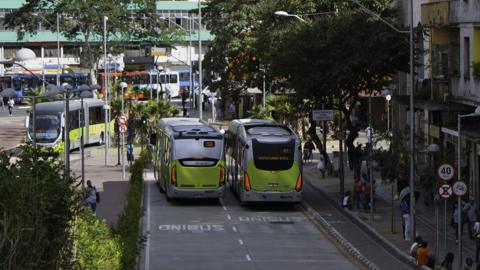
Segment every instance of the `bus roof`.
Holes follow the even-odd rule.
[[[62,101],[54,101],[52,102],[48,102],[40,103],[36,104],[35,109],[36,109],[36,113],[41,114],[55,114],[60,113],[64,111],[64,102]],[[99,106],[103,106],[103,101],[99,99],[91,98],[90,98],[82,100],[84,101],[84,107]],[[81,108],[81,102],[80,98],[75,100],[70,100],[69,105],[69,111],[78,110]]]
[[[223,136],[220,132],[213,127],[209,125],[205,122],[197,118],[187,118],[174,117],[170,118],[161,118],[159,125],[167,134],[175,137],[176,138],[188,138],[209,137],[222,138]]]
[[[232,121],[229,130],[240,133],[238,135],[245,138],[250,137],[263,137],[268,136],[297,138],[297,135],[290,128],[283,124],[278,123],[272,120],[254,119],[238,119]],[[237,128],[242,127],[239,129]]]

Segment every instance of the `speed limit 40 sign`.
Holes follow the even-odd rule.
[[[438,169],[438,175],[441,180],[447,181],[451,180],[454,176],[455,172],[453,166],[449,164],[442,164]]]

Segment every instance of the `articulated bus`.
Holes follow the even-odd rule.
[[[225,160],[223,150],[223,135],[217,130],[203,121],[193,118],[164,118],[159,121],[157,133],[152,135],[150,144],[155,145],[154,165],[155,163],[155,177],[159,184],[161,192],[164,192],[168,201],[174,198],[219,198],[224,195],[225,185]]]
[[[103,107],[104,103],[98,99],[91,98],[82,100],[84,109],[82,113],[80,100],[71,100],[69,104],[69,127],[70,149],[80,148],[81,127],[81,119],[85,119],[84,132],[85,139],[84,142],[85,145],[97,143],[103,145],[105,136],[105,116]],[[52,148],[56,151],[62,151],[64,146],[65,120],[64,105],[64,101],[55,101],[36,104],[35,109],[35,131],[36,143],[40,146]],[[26,121],[27,133],[27,140],[32,140],[33,136],[33,116],[31,112]],[[113,131],[113,120],[110,123],[110,130]]]
[[[251,202],[289,202],[293,203],[301,201],[302,187],[303,183],[301,149],[301,142],[297,135],[288,127],[269,120],[241,119],[232,121],[225,136],[225,149],[227,165],[227,181],[233,192],[237,194],[242,205]]]
[[[34,90],[43,86],[43,82],[38,78],[42,78],[42,74],[38,74],[37,73],[38,77],[34,75],[30,74],[8,74],[0,77],[0,83],[3,89],[9,88],[13,88],[17,93],[17,98],[21,99],[24,96],[31,94],[30,92]],[[67,83],[73,87],[74,89],[80,85],[89,83],[89,75],[86,73],[61,73],[60,76],[60,84]],[[56,74],[45,74],[43,76],[46,82],[56,85]]]
[[[175,71],[159,71],[161,72],[153,71],[125,71],[123,72],[113,72],[109,73],[110,82],[113,83],[115,79],[126,82],[130,87],[134,87],[150,89],[165,92],[168,87],[171,97],[175,97],[179,96],[180,88],[179,77],[179,73]],[[98,81],[101,87],[101,93],[104,94],[104,73],[100,72],[98,75]],[[152,96],[156,96],[156,94]]]

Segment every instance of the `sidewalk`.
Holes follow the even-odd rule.
[[[97,189],[100,194],[100,203],[97,204],[97,209],[96,213],[98,218],[106,220],[107,224],[112,228],[116,225],[119,215],[123,211],[126,195],[128,191],[130,178],[129,167],[125,157],[125,179],[122,179],[122,166],[116,165],[118,161],[117,148],[113,146],[109,147],[108,166],[105,166],[105,150],[104,146],[89,146],[85,148],[85,181],[90,180]],[[73,150],[70,155],[71,161],[71,169],[76,177],[81,177],[81,154],[80,150]],[[139,149],[135,149],[135,158],[139,155]]]
[[[392,208],[392,185],[387,183],[383,183],[379,175],[375,175],[377,186],[377,190],[374,216],[373,223],[370,219],[370,213],[362,209],[360,210],[355,209],[347,213],[359,219],[393,245],[401,252],[408,256],[411,241],[403,240],[402,227],[402,221],[400,213],[399,200],[395,197]],[[455,231],[450,225],[450,220],[454,202],[448,202],[447,207],[447,219],[446,226],[447,246],[445,249],[444,242],[445,228],[444,203],[443,198],[438,204],[438,246],[436,243],[436,235],[437,221],[435,213],[435,206],[433,202],[426,206],[422,197],[420,197],[416,205],[416,229],[417,235],[422,236],[423,240],[428,242],[428,247],[436,256],[437,265],[439,265],[447,252],[451,252],[455,254],[454,265],[454,269],[457,269],[458,257],[458,244],[455,244]],[[304,174],[306,178],[310,179],[311,183],[326,193],[333,201],[341,202],[339,178],[330,176],[322,178],[321,174],[316,168],[319,158],[319,151],[314,152],[314,159],[312,163],[304,165]],[[475,241],[469,239],[467,224],[465,224],[462,242],[462,263],[469,257],[475,260]],[[353,191],[353,174],[347,166],[345,169],[345,191]],[[329,141],[327,145],[328,152],[338,151],[338,142]],[[392,225],[392,210],[393,212],[393,228]]]

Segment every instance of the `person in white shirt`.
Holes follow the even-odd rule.
[[[92,184],[90,180],[87,180],[87,187],[86,189],[87,193],[87,197],[86,199],[87,205],[94,213],[96,212],[97,196],[97,191],[95,186],[92,186]]]
[[[476,257],[475,262],[477,263],[479,262],[480,248],[480,219],[477,217],[476,221],[473,226],[473,234],[475,239],[476,249]]]
[[[8,101],[8,107],[9,115],[12,116],[13,112],[13,108],[15,103],[13,99],[11,97]]]

